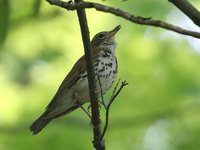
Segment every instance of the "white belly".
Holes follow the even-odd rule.
[[[104,95],[108,89],[109,90],[115,80],[117,73],[117,64],[115,58],[116,57],[102,58],[104,57],[98,59],[101,60],[94,63],[95,75],[96,83],[97,87],[98,97],[102,96],[101,95],[101,90]],[[81,97],[87,97],[88,101],[89,99],[89,91],[87,78],[81,78],[74,87],[74,88],[78,93]],[[84,76],[86,75],[86,71],[85,73],[81,75]],[[99,79],[100,77],[100,81],[99,83]]]

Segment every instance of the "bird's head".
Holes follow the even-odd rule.
[[[105,31],[97,33],[94,37],[91,42],[92,47],[106,47],[110,45],[115,45],[113,46],[117,45],[115,43],[115,38],[114,40],[115,35],[119,30],[121,27],[119,24],[118,26],[116,26],[113,30],[109,31]]]

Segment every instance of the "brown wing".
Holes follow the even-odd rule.
[[[52,100],[47,107],[48,108],[59,96],[63,94],[64,90],[67,88],[69,88],[74,85],[75,82],[80,78],[80,74],[85,72],[86,70],[86,65],[84,56],[82,56],[75,64],[71,70],[65,78],[58,89],[56,94],[55,95]],[[93,49],[93,55],[94,53],[93,59],[95,59],[98,55],[98,53],[103,49],[101,48],[95,47],[91,48]]]
[[[69,73],[65,78],[61,84],[55,96],[65,89],[65,88],[69,88],[80,78],[80,74],[85,72],[86,71],[86,67],[85,58],[83,55],[75,64]],[[94,49],[93,47],[93,52],[94,54],[93,59],[95,59],[100,51],[103,49],[96,47]]]
[[[70,88],[77,80],[80,76],[80,74],[86,71],[86,68],[84,56],[82,56],[75,64],[71,70],[65,78],[61,84],[57,92],[58,93],[64,89],[66,88]]]
[[[80,78],[80,74],[86,71],[86,65],[84,56],[82,56],[75,64],[71,70],[62,82],[55,95],[52,100],[47,107],[48,108],[59,96],[63,94],[64,90],[67,88],[69,88],[74,85],[75,82]]]

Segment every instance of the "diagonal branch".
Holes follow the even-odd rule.
[[[186,0],[167,0],[172,3],[178,8],[193,21],[196,25],[200,27],[200,11],[196,9],[193,5]]]
[[[100,11],[113,14],[114,15],[121,17],[134,23],[143,25],[147,25],[151,26],[158,27],[172,31],[183,35],[191,36],[196,38],[200,38],[200,32],[197,32],[181,28],[181,27],[173,25],[163,21],[151,19],[152,18],[148,18],[137,16],[136,16],[130,13],[120,9],[97,3],[91,2],[87,2],[73,3],[65,2],[57,0],[47,0],[50,4],[58,6],[64,8],[68,10],[75,10],[79,8],[94,8],[98,11]]]

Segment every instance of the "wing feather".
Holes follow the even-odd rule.
[[[86,65],[84,56],[82,56],[74,65],[71,70],[62,82],[55,95],[51,101],[48,105],[47,108],[49,108],[59,96],[63,94],[63,92],[65,92],[66,87],[67,89],[74,85],[79,78],[80,78],[80,74],[84,73],[86,70]]]
[[[85,58],[83,55],[75,64],[71,70],[62,82],[55,95],[47,107],[47,110],[56,100],[57,99],[58,99],[60,95],[61,95],[65,92],[67,92],[64,90],[68,89],[76,83],[76,82],[80,77],[80,75],[86,71],[86,65]],[[93,59],[95,59],[98,55],[98,54],[102,49],[98,47],[93,47]]]

